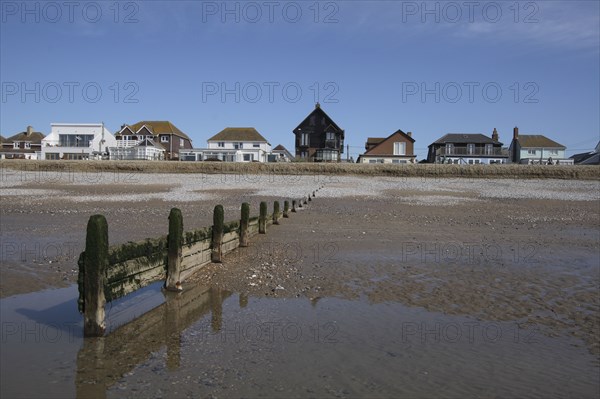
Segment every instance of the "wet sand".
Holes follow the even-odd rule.
[[[515,366],[522,348],[484,348],[485,357],[502,358],[513,367],[528,367],[541,360],[546,368],[562,359],[575,365],[576,359],[589,358],[575,368],[579,374],[597,374],[600,351],[600,212],[598,182],[529,181],[448,179],[340,178],[309,177],[286,185],[261,179],[197,178],[203,184],[187,185],[184,175],[179,179],[141,179],[126,187],[103,184],[4,182],[1,207],[3,259],[0,280],[1,297],[71,284],[76,280],[75,262],[84,244],[85,223],[92,213],[106,214],[109,224],[109,239],[113,244],[166,234],[168,210],[175,205],[183,210],[185,229],[210,225],[214,204],[224,204],[227,220],[237,218],[240,203],[247,200],[256,214],[259,202],[294,198],[324,185],[307,207],[269,228],[268,234],[254,237],[250,247],[233,251],[223,264],[211,264],[192,277],[183,287],[207,286],[230,293],[255,310],[229,322],[267,319],[270,311],[283,317],[285,303],[299,303],[290,312],[307,326],[311,317],[300,302],[326,313],[314,320],[324,324],[334,319],[337,312],[347,339],[323,361],[332,367],[341,362],[352,364],[363,355],[377,365],[377,353],[392,358],[400,354],[391,344],[399,329],[423,345],[421,326],[425,319],[429,328],[441,319],[441,327],[470,322],[496,326],[510,342],[542,342],[541,346],[527,346],[525,363]],[[222,366],[207,368],[205,377],[193,376],[202,387],[189,390],[190,395],[255,396],[260,393],[308,396],[367,396],[406,395],[427,396],[427,392],[394,386],[394,378],[383,373],[382,381],[360,380],[361,368],[341,367],[356,380],[346,382],[342,375],[331,376],[322,369],[324,389],[275,389],[266,374],[247,371],[257,385],[234,383],[237,377],[227,374]],[[481,389],[469,389],[457,381],[448,395],[520,396],[536,393],[535,386],[555,386],[553,396],[569,396],[569,392],[559,390],[551,381],[564,385],[569,371],[547,372],[539,369],[540,379],[511,383],[501,372],[495,388],[487,391],[479,373]],[[450,371],[437,370],[433,393],[443,389],[442,382],[461,372],[451,358],[478,365],[472,345],[452,346],[451,338],[441,346],[449,353],[438,361],[449,362]],[[186,374],[207,356],[213,360],[217,353],[192,350],[198,326],[182,331],[182,349],[193,351],[173,378],[186,387]],[[126,376],[121,383],[127,393],[154,392],[152,364],[163,357],[159,351],[135,370],[136,379],[149,382],[130,391],[137,383]],[[598,391],[598,380],[589,380],[572,392],[593,397]],[[276,376],[278,359],[264,353],[256,358]],[[422,347],[416,352],[429,359],[419,369],[426,372],[436,357]],[[253,356],[253,347],[232,346],[239,351],[226,358]],[[359,343],[369,346],[363,352],[343,356]],[[323,346],[297,345],[316,356]],[[292,351],[284,359],[310,359]],[[370,332],[363,323],[372,323],[383,336]],[[427,384],[426,374],[409,374]],[[536,349],[546,354],[536,359]],[[510,373],[512,379],[520,373],[514,369]],[[112,392],[119,397],[119,385]]]

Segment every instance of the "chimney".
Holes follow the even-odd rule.
[[[499,138],[498,133],[496,128],[494,128],[492,135],[492,140],[496,142],[497,142]]]
[[[407,136],[412,137],[412,132],[408,131],[410,132],[407,132]]]
[[[518,133],[519,135],[518,127],[515,127],[513,131],[513,140],[518,140]]]
[[[29,126],[27,127],[26,136],[30,136],[33,132],[33,127],[31,126]]]

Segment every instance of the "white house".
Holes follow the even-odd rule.
[[[99,159],[108,155],[108,148],[116,146],[116,140],[110,131],[107,130],[103,123],[51,123],[51,132],[42,140],[41,153],[40,159],[47,160],[55,160],[62,159],[66,160]]]
[[[271,152],[271,146],[265,138],[254,128],[232,128],[228,127],[207,140],[208,145],[207,148],[199,148],[180,151],[180,159],[188,161],[209,161],[214,160],[230,162],[268,162],[268,156]]]
[[[573,159],[567,158],[565,154],[566,150],[566,146],[558,143],[542,135],[520,135],[517,127],[515,127],[513,133],[513,139],[509,148],[512,163],[531,164],[574,164]]]

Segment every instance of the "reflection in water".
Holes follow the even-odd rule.
[[[77,356],[76,390],[78,398],[105,398],[107,389],[138,365],[147,360],[150,355],[166,345],[167,351],[166,365],[169,370],[177,370],[180,365],[181,332],[210,311],[212,315],[211,324],[213,331],[219,331],[222,324],[222,303],[232,293],[215,288],[196,286],[179,293],[163,292],[165,303],[130,322],[104,337],[84,339],[83,345]]]

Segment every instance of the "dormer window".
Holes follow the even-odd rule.
[[[31,143],[29,142],[25,142],[24,144],[24,148],[27,149],[31,149]]]
[[[21,148],[19,146],[19,142],[14,142],[13,145],[13,149],[17,149]]]
[[[165,143],[169,142],[169,136],[167,135],[163,135],[159,138],[161,138],[161,143]]]
[[[225,145],[224,144],[226,143],[222,142],[218,142],[218,147],[223,148],[224,148]]]

